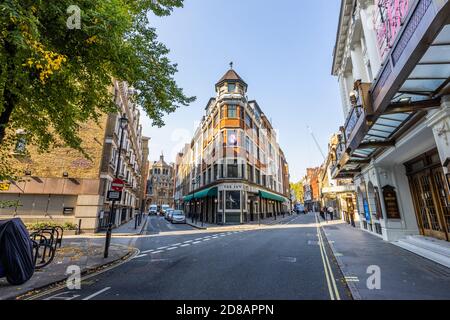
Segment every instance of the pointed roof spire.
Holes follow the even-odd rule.
[[[233,68],[234,63],[232,62],[230,62],[230,68],[225,74],[218,82],[216,85],[217,86],[221,86],[224,82],[231,81],[236,81],[241,83],[246,87],[248,87],[247,83],[241,78]]]

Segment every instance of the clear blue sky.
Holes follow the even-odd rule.
[[[312,128],[322,148],[326,154],[329,139],[344,121],[340,103],[337,80],[331,76],[332,53],[335,40],[340,4],[340,0],[281,0],[277,1],[255,0],[185,0],[184,8],[175,10],[171,16],[162,18],[152,17],[151,23],[157,30],[160,39],[171,51],[169,58],[178,64],[179,71],[175,78],[186,94],[196,96],[198,100],[190,106],[182,108],[165,117],[166,127],[153,129],[149,120],[144,120],[144,134],[151,137],[150,146],[150,160],[157,160],[162,151],[168,161],[174,161],[176,152],[181,150],[184,142],[190,141],[194,130],[204,113],[204,109],[210,97],[215,96],[214,85],[228,69],[230,60],[234,62],[234,68],[249,85],[248,95],[251,100],[257,100],[263,111],[273,122],[273,126],[279,131],[279,141],[290,165],[291,181],[297,181],[305,174],[306,168],[321,165],[323,159],[308,130],[308,125]]]

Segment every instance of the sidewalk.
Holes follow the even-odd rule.
[[[321,224],[332,250],[352,293],[354,299],[373,300],[411,300],[422,299],[431,300],[450,299],[450,269],[445,267],[400,248],[360,229],[354,228],[342,221],[323,222]],[[367,281],[371,274],[367,273],[368,266],[379,266],[381,273],[381,289],[370,290],[367,285]]]
[[[128,257],[134,252],[133,248],[117,244],[111,244],[109,251],[109,258],[103,259],[104,246],[104,242],[96,239],[67,239],[63,241],[63,246],[58,249],[55,257],[51,264],[40,270],[35,271],[33,277],[23,285],[15,286],[8,284],[5,278],[0,278],[0,300],[4,300],[13,299],[26,293],[63,281],[67,279],[66,271],[68,266],[75,265],[80,267],[82,274],[90,273],[104,266],[112,264]]]
[[[187,224],[195,228],[203,230],[213,230],[234,229],[238,230],[243,229],[259,228],[261,226],[269,226],[273,225],[278,224],[285,221],[297,216],[296,214],[289,215],[287,213],[284,218],[278,215],[276,220],[272,217],[273,218],[268,218],[258,221],[258,220],[242,224],[231,225],[220,225],[204,223],[203,224],[199,221],[192,223],[191,218],[187,218],[186,221]]]
[[[124,224],[112,230],[112,236],[114,236],[121,237],[141,235],[145,230],[147,223],[148,219],[148,215],[144,215],[143,219],[142,217],[141,225],[136,228],[135,227],[136,221],[135,223],[135,218]],[[78,237],[84,237],[88,236],[89,237],[93,236],[104,237],[106,233],[106,231],[100,231],[102,232],[92,233],[93,234],[88,233],[84,233],[79,236],[75,236]]]

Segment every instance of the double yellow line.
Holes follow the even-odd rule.
[[[316,223],[317,227],[318,242],[320,250],[326,278],[329,294],[331,300],[341,300],[334,276],[326,251],[323,239],[320,228],[320,223],[318,219],[317,214],[315,214]]]

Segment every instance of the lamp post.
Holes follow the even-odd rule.
[[[116,170],[115,175],[116,178],[118,178],[120,169],[122,148],[124,136],[124,131],[127,127],[128,123],[128,120],[125,113],[119,119],[119,124],[121,131],[120,142],[118,152],[118,157]],[[109,254],[109,248],[111,240],[113,221],[115,221],[115,213],[114,208],[115,204],[115,200],[112,200],[110,216],[110,220],[108,226],[106,234],[104,254],[104,258],[107,258]]]

